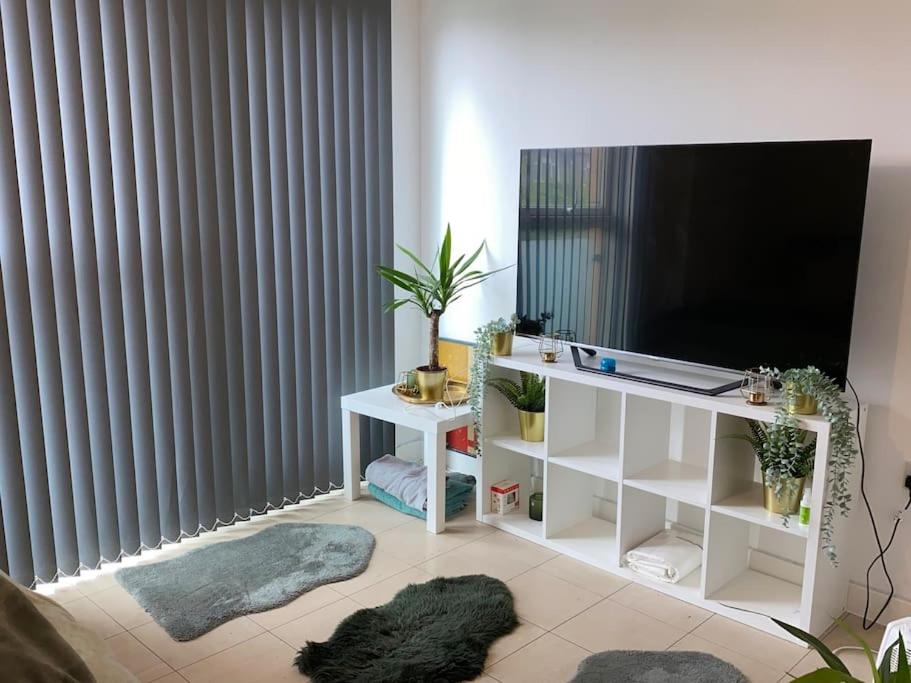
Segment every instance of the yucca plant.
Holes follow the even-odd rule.
[[[866,642],[840,619],[836,619],[836,624],[850,636],[863,650],[869,663],[872,683],[911,683],[911,671],[904,641],[901,636],[889,646],[882,656],[878,669],[872,649]],[[819,654],[826,666],[795,679],[792,683],[863,683],[863,681],[851,675],[848,668],[840,658],[819,639],[800,629],[777,619],[772,619],[776,624],[792,635],[805,642]]]
[[[429,361],[427,366],[418,370],[438,371],[442,369],[439,363],[439,320],[450,304],[459,299],[465,290],[481,283],[504,268],[486,272],[470,269],[485,247],[485,241],[469,256],[462,255],[453,260],[451,254],[452,238],[450,226],[446,227],[445,238],[428,266],[412,252],[401,245],[396,246],[417,266],[413,274],[382,265],[377,265],[377,272],[384,279],[408,293],[406,297],[396,298],[384,305],[384,311],[392,311],[407,304],[413,304],[430,320]]]
[[[520,384],[510,379],[501,377],[488,380],[488,385],[495,389],[512,405],[518,409],[528,412],[543,413],[545,409],[546,387],[546,379],[535,374],[522,371],[520,375]]]

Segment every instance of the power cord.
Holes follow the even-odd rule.
[[[886,564],[886,554],[894,542],[899,524],[902,520],[902,513],[911,508],[911,489],[909,489],[909,501],[895,519],[888,542],[884,546],[881,540],[873,511],[865,490],[865,483],[866,465],[864,449],[859,426],[861,407],[858,394],[851,381],[847,378],[847,384],[854,396],[857,408],[855,424],[855,429],[861,462],[860,492],[872,526],[877,547],[879,552],[867,568],[865,586],[865,604],[862,622],[863,630],[869,630],[876,624],[894,597],[894,584]],[[868,620],[871,593],[870,584],[870,573],[877,563],[881,564],[890,588],[888,596],[878,613],[872,620]]]

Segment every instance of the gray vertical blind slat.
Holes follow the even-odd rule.
[[[319,105],[317,97],[317,66],[316,5],[312,2],[303,2],[299,8],[299,19],[302,115],[303,127],[303,162],[306,234],[306,252],[308,288],[311,384],[313,396],[320,396],[321,388],[327,385],[327,372],[326,355],[335,352],[327,344],[325,334],[327,323],[324,291],[322,202],[320,186]],[[327,416],[330,410],[322,400],[313,400],[312,405],[313,444],[325,444],[328,432]],[[328,479],[329,472],[323,459],[314,457],[311,466],[311,477],[318,482]]]
[[[299,489],[299,463],[297,455],[297,400],[295,367],[290,245],[288,170],[284,65],[285,61],[285,44],[292,37],[283,31],[283,14],[280,0],[267,0],[265,7],[266,82],[269,136],[269,159],[271,186],[273,269],[274,273],[278,387],[279,392],[282,475],[282,490],[285,498],[292,500]],[[289,44],[291,53],[295,46]]]
[[[329,275],[338,272],[338,230],[335,177],[336,159],[334,153],[335,126],[333,85],[333,34],[332,9],[334,3],[318,0],[316,4],[316,52],[318,115],[319,172],[323,235],[322,281],[325,300],[325,363],[327,371],[326,383],[330,386],[339,387],[341,383],[341,345],[339,300],[340,288],[338,277]],[[331,480],[335,471],[333,462],[340,460],[341,437],[340,412],[333,409],[328,411],[328,442],[329,462],[322,463],[324,476]]]
[[[25,448],[26,462],[40,458],[46,458],[47,489],[41,495],[50,495],[51,523],[57,564],[68,572],[78,569],[78,557],[64,409],[60,354],[51,268],[39,129],[40,122],[36,102],[36,85],[46,87],[46,83],[35,83],[27,3],[15,0],[2,3],[4,41],[6,50],[17,173],[21,205],[22,231],[26,274],[34,329],[35,359],[37,370],[39,408],[43,433],[43,447]],[[36,467],[36,484],[40,487],[42,474]],[[38,35],[34,37],[39,42],[47,36]],[[26,367],[31,371],[31,362],[28,358]]]
[[[174,438],[164,286],[155,148],[149,60],[149,49],[145,5],[144,0],[127,0],[123,9],[126,34],[129,104],[133,137],[140,258],[148,353],[149,385],[151,398],[154,451],[154,466],[159,525],[157,544],[161,537],[176,539],[180,530],[174,455]]]
[[[297,0],[281,0],[281,12],[286,149],[288,216],[289,226],[305,226],[305,208],[303,164],[303,129],[301,105],[301,80],[299,59],[301,44]],[[312,461],[313,451],[310,423],[311,409],[310,363],[309,351],[304,345],[294,344],[292,349],[294,374],[290,381],[294,395],[295,421],[296,483],[300,491],[313,489]],[[289,251],[291,316],[290,323],[293,337],[299,339],[309,335],[309,307],[306,271],[306,231],[289,229],[287,247]]]
[[[259,335],[261,367],[266,487],[267,500],[281,499],[283,490],[283,476],[281,442],[281,417],[278,378],[275,293],[273,261],[271,186],[269,155],[268,104],[265,32],[265,8],[262,3],[246,3],[247,29],[248,89],[250,106],[250,134],[254,197],[254,226],[259,319]]]
[[[248,514],[244,507],[249,495],[248,478],[246,464],[247,432],[245,418],[244,370],[237,241],[233,159],[232,154],[232,121],[231,117],[226,4],[225,0],[210,0],[208,7],[208,27],[210,76],[212,89],[212,114],[218,224],[229,228],[219,231],[224,321],[225,363],[226,369],[230,451],[234,510],[238,514]]]
[[[228,408],[221,267],[214,177],[215,173],[213,147],[211,83],[209,74],[208,29],[205,2],[186,2],[188,34],[193,37],[189,42],[193,135],[195,149],[199,242],[202,260],[203,296],[209,401],[212,473],[211,481],[214,497],[214,517],[204,517],[200,522],[207,528],[215,524],[216,519],[230,518],[233,513],[233,488],[230,475],[231,471],[230,436],[228,426]]]
[[[251,508],[263,509],[266,503],[262,385],[259,333],[258,291],[256,275],[255,234],[251,149],[250,109],[249,103],[245,4],[244,0],[229,0],[226,11],[229,67],[229,89],[231,100],[232,138],[232,157],[234,169],[234,189],[239,279],[243,284],[240,295],[244,378],[245,418],[247,433],[247,479]]]
[[[18,359],[11,353],[11,329],[7,322],[7,308],[5,304],[5,282],[12,280],[10,273],[5,271],[4,264],[8,258],[18,256],[7,252],[17,229],[21,230],[18,187],[15,175],[15,158],[9,104],[3,34],[0,30],[0,214],[7,219],[0,222],[0,386],[7,389],[0,394],[0,511],[3,515],[3,528],[8,570],[13,576],[34,576],[37,568],[43,563],[53,566],[52,548],[45,548],[33,563],[30,516],[41,519],[35,508],[41,504],[44,520],[49,522],[49,509],[43,496],[30,511],[25,500],[27,492],[20,441],[13,361]],[[50,539],[50,529],[38,526],[38,542]]]
[[[110,431],[115,487],[113,492],[117,513],[116,519],[120,540],[120,549],[131,553],[139,550],[140,539],[131,413],[128,384],[122,293],[117,241],[111,154],[101,33],[100,11],[97,0],[87,0],[76,5],[77,33],[79,37],[79,61],[84,97],[88,168],[91,196],[93,236],[86,235],[87,242],[93,237],[98,271],[98,294],[100,306],[104,359],[105,385],[107,390],[108,424]],[[90,325],[91,321],[81,308],[81,323]],[[106,559],[115,559],[116,555],[105,554]]]
[[[175,141],[174,108],[171,72],[171,46],[166,3],[148,3],[147,15],[155,147],[156,176],[161,224],[161,244],[163,260],[165,305],[167,318],[167,337],[173,417],[174,447],[174,472],[180,529],[192,528],[197,524],[196,481],[193,461],[194,455],[191,378],[187,334],[186,294],[184,282],[183,251],[180,227],[180,202]]]
[[[342,486],[339,395],[393,379],[392,316],[382,316],[381,303],[391,294],[372,271],[377,262],[392,259],[389,5],[365,0],[270,0],[259,4],[240,0],[0,0],[0,566],[24,583],[50,580]],[[391,430],[373,423],[362,445],[366,462],[391,448]]]
[[[85,394],[85,384],[80,345],[65,342],[79,339],[79,326],[75,293],[75,268],[71,235],[57,75],[51,21],[50,8],[42,3],[31,3],[29,10],[29,31],[35,38],[32,42],[32,59],[35,69],[36,96],[42,169],[45,189],[54,304],[60,343],[59,351],[62,385],[61,402],[65,396],[63,409],[66,426],[68,456],[71,480],[70,489],[75,513],[77,556],[80,563],[92,563],[99,553],[97,516],[95,508]],[[66,472],[60,476],[66,481]]]
[[[365,56],[363,63],[363,71],[365,163],[365,205],[368,224],[379,225],[379,211],[380,163],[377,137],[379,133],[377,114],[378,103],[375,59],[376,51],[376,37],[370,21],[365,21],[362,25],[363,52]],[[369,333],[373,337],[382,333],[383,316],[382,307],[382,280],[368,275],[367,314]],[[371,276],[381,259],[379,230],[372,230],[367,233],[365,241],[368,271]],[[381,341],[369,346],[367,375],[370,386],[374,386],[380,382],[381,365],[380,361],[383,345]],[[380,439],[381,427],[372,419],[369,424],[371,443]],[[365,10],[365,17],[369,17],[369,6]]]
[[[353,294],[357,299],[367,296],[369,279],[374,277],[366,258],[366,251],[361,237],[366,230],[366,209],[364,167],[365,163],[364,148],[364,124],[365,120],[363,86],[364,80],[364,56],[362,34],[363,29],[362,8],[354,4],[351,8],[347,24],[348,66],[348,111],[349,119],[346,125],[349,139],[350,197],[351,235],[351,267]],[[352,363],[358,391],[369,383],[369,332],[367,317],[355,316],[353,322],[353,356]]]
[[[349,7],[347,2],[333,2],[332,6],[332,66],[334,119],[333,124],[335,151],[335,188],[348,188],[352,187],[350,161],[350,139],[348,134],[349,112],[349,96],[347,84],[349,75],[348,54],[348,19]],[[339,292],[338,301],[340,329],[339,350],[344,361],[339,369],[342,393],[350,393],[355,390],[354,381],[356,357],[354,339],[354,317],[346,314],[353,309],[353,264],[350,232],[352,220],[351,204],[346,191],[335,193],[335,212],[339,233],[336,270],[339,275]]]
[[[114,196],[115,219],[120,270],[128,380],[140,537],[142,544],[154,548],[161,539],[156,485],[154,432],[152,421],[150,363],[144,306],[144,289],[136,178],[134,162],[123,6],[116,2],[100,3],[102,46],[104,61]]]
[[[98,269],[94,245],[93,223],[86,129],[87,114],[84,106],[75,10],[69,3],[56,2],[51,5],[56,68],[61,101],[70,105],[61,109],[63,146],[66,150],[65,167],[76,302],[78,309],[78,337],[80,341],[88,438],[85,448],[91,464],[83,464],[84,472],[91,480],[98,538],[98,551],[102,557],[116,558],[121,548],[115,495],[108,494],[115,489],[108,400],[105,381],[104,342],[99,295]],[[84,556],[80,540],[80,556]]]
[[[185,479],[194,481],[197,524],[204,520],[211,522],[215,517],[212,463],[211,459],[212,447],[206,333],[203,294],[203,274],[198,221],[196,167],[193,132],[189,42],[186,21],[186,0],[168,0],[168,24],[170,36],[175,138],[180,221],[179,225],[185,286],[186,331],[190,366],[190,384],[193,424],[193,448],[192,473],[187,471]]]

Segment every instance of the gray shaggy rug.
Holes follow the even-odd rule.
[[[612,683],[622,681],[632,683],[747,683],[747,678],[735,667],[707,653],[686,651],[607,651],[591,655],[580,663],[576,675],[570,683]]]
[[[301,673],[308,675],[316,683],[421,683],[426,682],[445,683],[471,680],[481,675],[489,646],[497,639],[511,632],[518,624],[510,591],[502,581],[482,574],[452,578],[436,578],[422,584],[412,584],[402,590],[388,603],[379,607],[359,610],[342,621],[327,642],[308,642],[300,651],[295,661]]]
[[[173,639],[180,641],[191,640],[240,615],[264,611],[285,605],[304,593],[324,584],[352,578],[366,569],[375,545],[374,536],[360,526],[304,523],[279,523],[247,537],[205,546],[173,559],[158,563],[122,569],[115,574],[116,579]]]

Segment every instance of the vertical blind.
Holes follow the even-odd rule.
[[[380,313],[391,292],[373,273],[374,264],[392,261],[390,42],[390,3],[363,0],[0,0],[0,514],[0,565],[21,582],[47,581],[342,485],[339,394],[392,380],[393,318]],[[371,423],[364,438],[365,462],[390,446],[391,428]]]

